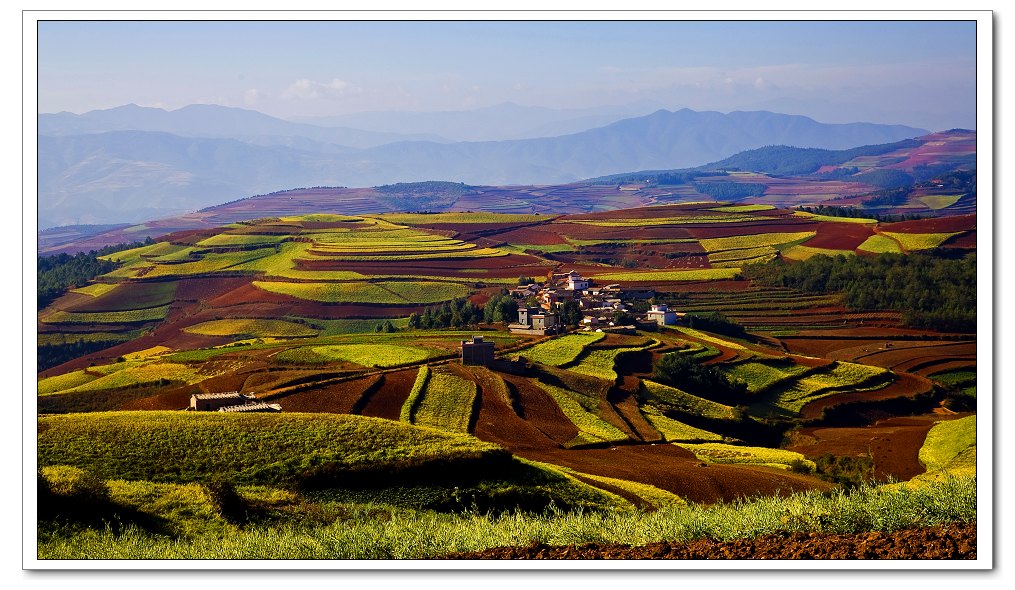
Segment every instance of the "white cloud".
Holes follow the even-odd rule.
[[[346,94],[355,93],[359,93],[362,89],[350,86],[348,82],[334,77],[333,79],[327,82],[319,82],[307,79],[299,79],[286,88],[282,95],[286,99],[313,99],[326,98],[331,99],[338,98]]]
[[[243,102],[247,105],[254,105],[258,103],[263,96],[263,94],[257,89],[252,88],[245,91],[243,98]]]

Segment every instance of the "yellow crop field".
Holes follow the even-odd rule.
[[[460,284],[443,282],[409,281],[318,283],[294,283],[254,281],[254,286],[267,291],[308,300],[337,303],[374,303],[379,304],[436,303],[467,296],[471,291],[468,287]]]
[[[922,202],[930,208],[935,210],[944,209],[956,203],[963,195],[929,195],[918,198]]]
[[[802,241],[813,237],[817,232],[787,232],[783,233],[773,233],[751,234],[718,238],[708,238],[700,240],[701,246],[709,253],[725,250],[737,250],[779,245]]]
[[[260,319],[222,319],[204,322],[184,328],[183,332],[209,336],[235,336],[248,335],[256,337],[306,337],[318,335],[318,331],[302,324],[282,320]]]
[[[601,281],[675,281],[724,280],[737,279],[740,275],[740,268],[711,268],[713,269],[685,270],[647,271],[639,272],[635,271],[625,272],[610,272],[594,275],[595,279]]]
[[[857,249],[858,250],[875,253],[901,253],[902,250],[898,242],[888,237],[879,234],[875,234],[866,239]]]
[[[855,255],[855,251],[851,250],[841,250],[820,248],[810,247],[802,245],[796,245],[787,249],[782,252],[783,257],[792,260],[805,260],[817,255],[834,256],[850,256]]]
[[[959,235],[964,232],[942,233],[911,233],[889,232],[881,232],[882,234],[898,241],[906,251],[915,251],[936,248],[952,237]]]
[[[70,289],[70,292],[77,293],[97,297],[109,292],[116,288],[118,284],[104,283],[95,283],[82,287]]]

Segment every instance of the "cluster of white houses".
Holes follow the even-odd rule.
[[[644,300],[654,297],[654,291],[649,289],[622,289],[617,283],[598,287],[593,285],[592,281],[583,277],[575,270],[566,273],[549,275],[546,283],[535,283],[511,289],[510,294],[516,298],[526,300],[537,299],[540,307],[521,307],[518,311],[518,321],[509,325],[510,331],[514,333],[537,335],[554,334],[563,329],[553,311],[557,305],[569,300],[577,303],[583,315],[582,324],[586,330],[601,329],[613,327],[612,318],[616,313],[629,311],[623,301]],[[685,315],[669,309],[665,304],[651,305],[644,321],[661,325],[674,325]]]

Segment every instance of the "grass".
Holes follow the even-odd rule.
[[[572,366],[568,367],[568,371],[593,377],[613,383],[618,377],[615,368],[618,357],[624,354],[646,350],[659,344],[659,340],[653,340],[650,344],[638,347],[599,349],[587,351],[582,355],[579,362]]]
[[[723,365],[719,367],[728,377],[746,383],[749,393],[756,394],[766,390],[771,387],[801,374],[808,370],[807,367],[784,362],[772,363],[750,361],[731,365]]]
[[[295,297],[301,299],[333,303],[412,304],[438,303],[466,296],[471,292],[469,287],[461,284],[441,282],[412,281],[322,283],[294,283],[254,281],[256,287],[269,292]]]
[[[881,234],[898,241],[905,250],[910,251],[915,251],[936,248],[949,239],[964,232],[940,233],[910,233],[888,232],[881,232]]]
[[[855,250],[846,250],[819,248],[802,245],[795,245],[782,251],[782,257],[792,260],[806,260],[814,256],[820,255],[831,256],[850,256],[855,255]]]
[[[802,211],[796,211],[792,214],[799,217],[806,217],[811,220],[823,222],[842,223],[871,224],[877,223],[876,219],[852,217],[844,217],[823,215]]]
[[[116,288],[77,308],[81,312],[111,312],[148,309],[167,305],[173,302],[178,284],[174,281],[167,282],[154,282],[121,284]]]
[[[740,213],[761,211],[777,209],[774,205],[754,204],[749,204],[747,205],[730,205],[717,207],[708,209],[710,211],[729,213]]]
[[[474,409],[477,393],[476,383],[459,377],[444,366],[434,369],[421,397],[416,404],[412,422],[418,425],[434,427],[438,429],[464,433],[468,431]]]
[[[901,253],[902,249],[897,241],[883,235],[875,234],[866,239],[863,243],[858,246],[857,250],[875,253]]]
[[[609,272],[595,275],[593,278],[599,281],[697,281],[720,280],[732,280],[740,277],[740,268],[711,268],[713,269],[657,271],[627,272]]]
[[[736,415],[733,407],[722,404],[684,392],[678,389],[643,378],[642,383],[643,388],[642,392],[645,397],[656,404],[666,408],[675,410],[686,414],[704,417],[717,420],[732,421]]]
[[[333,319],[303,318],[294,316],[292,319],[319,331],[319,335],[323,337],[350,334],[358,334],[375,333],[376,327],[386,321],[390,321],[396,329],[403,330],[408,327],[408,317],[396,318],[352,319]]]
[[[586,220],[568,219],[567,223],[574,223],[607,227],[637,227],[661,225],[674,225],[708,223],[735,223],[776,219],[769,216],[743,215],[736,215],[732,214],[720,215],[661,217],[646,219],[604,219]]]
[[[98,297],[113,290],[118,286],[117,284],[103,283],[95,283],[82,287],[70,289],[70,292],[88,295],[94,297]]]
[[[790,233],[770,233],[754,234],[716,238],[706,238],[699,241],[702,247],[709,253],[727,250],[737,250],[784,244],[808,239],[814,236],[816,232],[794,232]]]
[[[919,200],[931,209],[936,210],[944,209],[956,203],[963,195],[926,195],[928,196],[919,197]]]
[[[321,414],[225,414],[214,412],[107,412],[82,415],[39,416],[38,423],[39,466],[66,464],[84,469],[102,478],[184,483],[205,480],[216,475],[233,479],[236,483],[293,483],[296,477],[318,467],[352,467],[412,460],[446,459],[451,461],[505,454],[499,447],[468,436],[362,416]]]
[[[82,370],[78,370],[65,374],[39,379],[37,387],[39,395],[45,395],[73,388],[95,380],[97,377]]]
[[[576,437],[564,445],[567,449],[591,443],[616,442],[624,441],[628,439],[627,435],[598,416],[586,410],[579,402],[574,399],[568,390],[536,380],[532,381],[542,389],[555,401],[562,412],[580,431]]]
[[[140,335],[140,331],[131,331],[127,332],[115,332],[61,333],[39,333],[37,337],[37,346],[71,344],[78,341],[87,342],[107,342],[111,343],[128,341]]]
[[[478,212],[467,212],[453,213],[417,214],[385,214],[378,217],[392,223],[406,225],[457,224],[504,223],[529,223],[552,220],[556,216],[533,214],[501,214]]]
[[[385,344],[339,344],[288,349],[273,356],[277,360],[286,362],[309,363],[338,362],[350,362],[366,367],[389,367],[422,362],[432,357],[446,354],[446,351],[418,346],[409,346]]]
[[[766,399],[763,403],[791,413],[799,413],[806,404],[817,399],[838,393],[875,390],[884,387],[894,379],[893,373],[884,368],[840,361],[836,361],[833,366],[771,388],[764,394]],[[752,404],[753,409],[758,409]]]
[[[289,236],[279,235],[241,234],[220,233],[205,239],[197,243],[198,246],[205,247],[253,246],[260,246],[275,245],[289,238]]]
[[[416,379],[412,388],[400,411],[400,421],[410,423],[412,423],[415,412],[420,400],[432,374],[432,369],[428,366],[424,365],[418,370]]]
[[[972,455],[974,461],[969,461],[970,455],[967,450],[971,448],[975,450],[976,442],[976,415],[964,418],[942,421],[935,424],[928,433],[924,443],[919,452],[919,459],[929,472],[933,472],[951,469],[971,470],[975,475],[975,455]]]
[[[48,324],[118,324],[143,323],[163,320],[169,312],[169,305],[145,309],[109,312],[70,312],[62,311],[48,312],[41,315],[39,321]]]
[[[118,363],[108,374],[68,388],[49,392],[47,395],[60,395],[88,391],[96,391],[138,386],[152,383],[173,382],[195,383],[212,376],[198,373],[196,369],[186,365],[170,362],[160,362],[142,365],[132,365],[128,363]]]
[[[238,336],[263,337],[310,337],[318,335],[318,331],[305,325],[299,323],[281,320],[263,319],[222,319],[207,321],[184,328],[184,332],[201,335],[229,337]]]
[[[574,361],[587,346],[605,338],[606,333],[575,333],[559,337],[536,345],[519,354],[532,361],[551,366],[559,367]]]
[[[720,338],[693,328],[681,327],[673,328],[681,333],[703,341],[712,343],[724,348],[742,351],[748,351],[747,347],[731,340]]]
[[[224,524],[185,538],[157,535],[131,525],[119,534],[109,529],[45,530],[40,533],[39,558],[44,559],[422,559],[501,546],[613,544],[640,545],[664,541],[678,543],[707,538],[723,541],[794,532],[847,533],[895,530],[977,520],[977,487],[975,478],[950,478],[920,486],[903,485],[892,487],[863,484],[849,491],[809,492],[705,505],[669,506],[652,511],[594,511],[574,512],[555,510],[534,514],[511,512],[470,512],[453,514],[348,504],[320,504],[318,512],[330,510],[343,518],[298,526],[258,525],[242,528]],[[197,491],[181,490],[177,501],[164,504],[190,506],[195,522],[204,511],[183,498],[197,497]],[[155,496],[157,502],[168,495],[163,492]],[[277,492],[278,503],[286,496]]]
[[[666,442],[695,442],[722,441],[722,436],[684,423],[666,416],[658,409],[650,405],[642,405],[640,409],[643,416],[663,437]]]
[[[697,458],[709,463],[758,465],[783,469],[789,469],[791,465],[800,464],[806,465],[812,471],[816,468],[815,464],[799,453],[787,450],[762,447],[743,446],[720,443],[703,443],[697,444],[677,443],[677,445],[694,453]]]

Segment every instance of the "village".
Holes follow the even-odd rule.
[[[576,318],[573,314],[580,314],[582,319],[578,323],[584,331],[632,333],[643,323],[650,325],[674,325],[684,318],[684,314],[670,310],[666,304],[651,304],[643,314],[632,313],[632,308],[636,303],[651,300],[655,294],[651,289],[625,289],[616,284],[595,287],[591,280],[573,270],[566,273],[550,273],[545,283],[532,282],[509,290],[509,294],[519,302],[518,321],[507,326],[512,333],[535,335],[549,335],[563,332]]]

